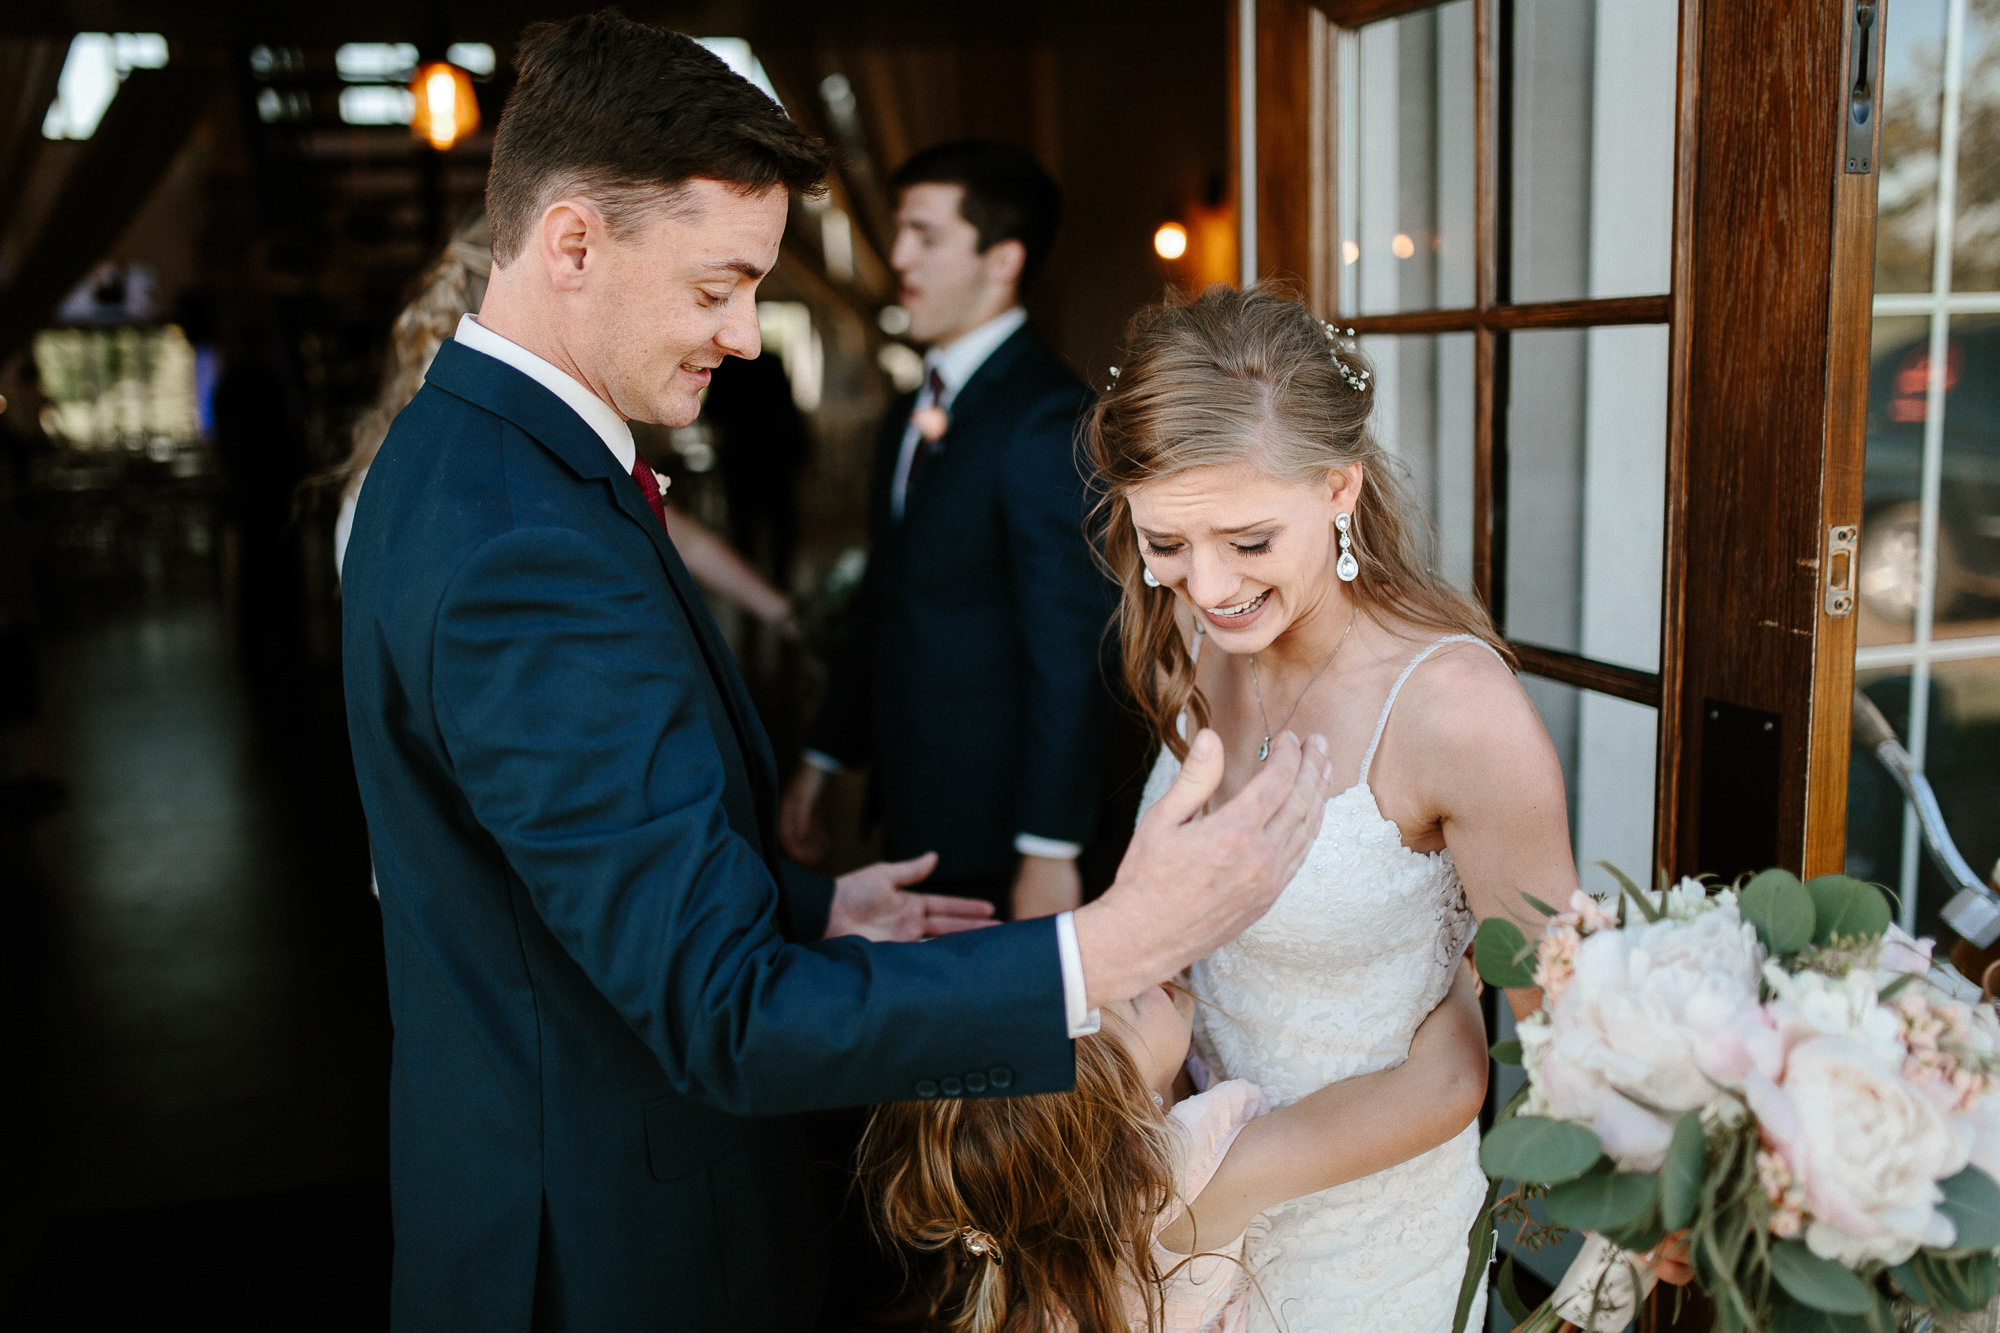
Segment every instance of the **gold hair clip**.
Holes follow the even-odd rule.
[[[1002,1262],[1002,1253],[997,1241],[989,1234],[970,1226],[964,1226],[959,1229],[957,1235],[966,1250],[973,1256],[989,1258],[996,1263]]]

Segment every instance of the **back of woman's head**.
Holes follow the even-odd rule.
[[[1077,1041],[1075,1090],[1027,1097],[895,1103],[877,1108],[861,1147],[861,1179],[878,1229],[895,1245],[943,1256],[953,1269],[948,1308],[938,1312],[948,1333],[1128,1333],[1134,1293],[1144,1293],[1149,1326],[1158,1323],[1157,1272],[1151,1258],[1152,1221],[1168,1202],[1173,1186],[1176,1143],[1150,1090],[1118,1037],[1108,1031]]]
[[[1399,479],[1395,465],[1368,430],[1375,394],[1371,366],[1357,349],[1293,298],[1267,290],[1214,286],[1193,300],[1150,307],[1135,316],[1127,331],[1124,358],[1090,420],[1090,445],[1102,495],[1096,516],[1105,564],[1122,589],[1120,628],[1127,684],[1156,732],[1182,758],[1186,748],[1175,722],[1186,709],[1195,729],[1207,724],[1207,711],[1175,621],[1173,592],[1146,585],[1128,498],[1140,486],[1199,468],[1248,464],[1284,483],[1322,485],[1333,470],[1359,467],[1363,478],[1349,529],[1360,572],[1347,590],[1376,619],[1398,618],[1431,629],[1474,634],[1505,650],[1485,611],[1439,576],[1433,565],[1434,540],[1427,520]]]
[[[355,420],[351,453],[331,475],[346,490],[358,489],[361,475],[370,467],[394,419],[415,396],[441,344],[453,336],[461,316],[477,313],[492,266],[489,225],[482,209],[460,226],[447,246],[417,280],[414,293],[393,324],[377,399]]]

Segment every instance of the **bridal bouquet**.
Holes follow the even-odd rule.
[[[1491,918],[1477,932],[1477,965],[1489,985],[1542,988],[1543,1005],[1494,1056],[1524,1066],[1528,1081],[1486,1137],[1480,1154],[1500,1208],[1533,1227],[1526,1202],[1537,1196],[1553,1224],[1605,1236],[1622,1259],[1682,1232],[1695,1281],[1714,1303],[1723,1333],[1883,1333],[1986,1308],[2000,1292],[2000,1017],[1962,977],[1931,964],[1930,946],[1895,929],[1881,891],[1841,875],[1808,881],[1772,869],[1731,890],[1688,880],[1647,892],[1620,876],[1621,896],[1609,905],[1579,891],[1531,943],[1515,923]],[[1582,1301],[1561,1290],[1523,1328],[1620,1328],[1635,1302],[1636,1268],[1607,1262]],[[1502,1198],[1502,1179],[1521,1187]]]

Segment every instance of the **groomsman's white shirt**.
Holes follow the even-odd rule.
[[[454,337],[465,346],[509,365],[548,389],[576,412],[614,455],[622,472],[630,476],[637,454],[630,426],[616,411],[560,368],[487,328],[470,315],[461,316]],[[1064,911],[1055,922],[1064,993],[1067,1031],[1072,1038],[1098,1032],[1101,1020],[1099,1012],[1089,1008],[1072,914]],[[979,338],[985,348],[969,366],[959,359],[952,368],[956,385],[941,364],[938,371],[948,387],[945,402],[1025,320],[1025,312],[1017,307],[954,342],[953,349]],[[899,477],[906,481],[908,461],[914,448],[906,441]],[[1071,857],[1078,852],[1073,844],[1060,844]],[[1017,848],[1025,854],[1054,855],[1021,848],[1017,838]],[[934,349],[930,356],[943,357],[950,349]],[[988,332],[1003,325],[1006,329],[995,337]]]

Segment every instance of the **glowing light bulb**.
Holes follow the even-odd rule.
[[[1177,222],[1169,221],[1160,225],[1154,233],[1153,244],[1156,254],[1169,261],[1178,260],[1184,256],[1188,248],[1188,234],[1185,227]]]
[[[1351,265],[1357,262],[1360,256],[1360,247],[1354,240],[1342,241],[1341,250],[1343,265]]]
[[[439,151],[447,150],[479,127],[479,110],[470,77],[464,70],[447,62],[434,62],[421,69],[409,87],[414,103],[411,125],[414,135]]]
[[[1415,253],[1415,246],[1411,237],[1406,234],[1398,233],[1392,238],[1391,247],[1392,252],[1398,259],[1408,259]]]
[[[431,124],[428,137],[433,146],[441,149],[451,146],[458,137],[456,110],[456,83],[449,69],[441,66],[433,68],[425,82],[425,95],[430,113]]]

